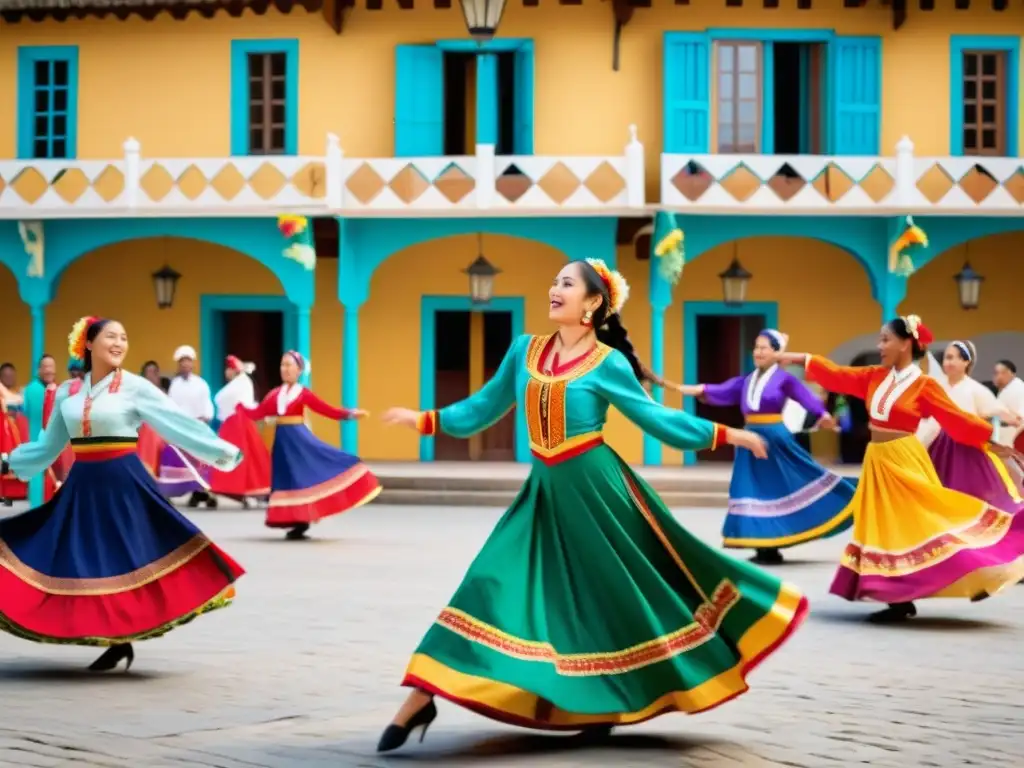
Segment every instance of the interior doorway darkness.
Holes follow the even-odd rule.
[[[262,312],[254,311],[226,311],[217,313],[224,341],[223,348],[226,355],[232,354],[244,361],[252,363],[257,367],[252,375],[257,402],[280,383],[280,362],[284,349],[284,314],[279,311]],[[215,380],[223,382],[223,372],[219,371]]]
[[[774,67],[774,154],[823,154],[824,121],[823,96],[825,46],[818,43],[781,43],[773,43]]]
[[[480,386],[494,375],[512,342],[512,317],[510,312],[498,312],[438,311],[435,318],[435,407],[440,408],[468,397],[472,390]],[[477,437],[470,440],[455,438],[439,432],[435,438],[435,459],[462,461],[473,460],[496,461],[514,461],[514,416],[510,411]]]
[[[723,382],[733,377],[749,373],[753,367],[751,355],[754,341],[766,324],[765,315],[758,313],[741,315],[698,315],[696,319],[697,357],[697,380],[701,383],[710,384]],[[712,406],[698,400],[695,407],[696,415],[730,427],[743,427],[744,421],[740,406],[720,407]],[[698,461],[733,461],[733,446],[725,445],[714,451],[703,451],[698,454]]]

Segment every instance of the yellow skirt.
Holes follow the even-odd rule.
[[[980,499],[943,487],[925,448],[914,435],[868,446],[858,487],[852,501],[854,522],[852,541],[848,544],[830,591],[846,599],[899,603],[931,597],[964,597],[976,599],[994,594],[1024,577],[1024,515],[1016,516],[995,508]]]

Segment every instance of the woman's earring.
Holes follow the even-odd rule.
[[[593,314],[592,310],[587,309],[585,312],[581,321],[581,324],[585,326],[591,326]]]

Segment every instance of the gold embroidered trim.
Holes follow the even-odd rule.
[[[714,637],[726,614],[740,600],[740,593],[730,581],[724,579],[716,589],[711,602],[699,606],[691,623],[670,633],[619,651],[570,654],[561,654],[549,643],[525,640],[508,634],[460,610],[450,607],[445,609],[437,620],[438,624],[463,637],[520,660],[543,662],[553,664],[557,673],[566,676],[593,676],[619,674],[634,671],[688,652]]]
[[[151,563],[127,574],[109,577],[89,578],[65,578],[48,576],[32,568],[21,561],[4,541],[0,538],[0,566],[10,571],[21,580],[41,591],[55,595],[80,596],[99,596],[117,594],[137,589],[158,580],[181,567],[201,553],[211,544],[203,535],[197,535],[170,553]]]
[[[526,356],[526,365],[528,373],[541,383],[568,382],[573,381],[593,371],[614,350],[599,341],[591,352],[564,374],[557,375],[541,373],[540,364],[543,352],[555,334],[545,336],[535,336],[531,337]]]

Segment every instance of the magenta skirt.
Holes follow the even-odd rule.
[[[943,432],[932,443],[928,451],[937,473],[944,486],[983,500],[997,509],[1016,514],[1024,507],[1008,470],[1000,458],[992,453],[958,443]]]

